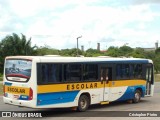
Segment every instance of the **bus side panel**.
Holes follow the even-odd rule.
[[[120,101],[127,100],[135,98],[134,97],[135,90],[140,88],[141,90],[142,88],[142,97],[144,97],[145,90],[145,86],[141,85],[137,85],[139,86],[128,86],[127,89],[121,97],[117,100],[115,101]]]
[[[75,83],[61,84],[43,85],[38,85],[37,105],[37,107],[44,107],[42,108],[51,107],[49,108],[53,107],[54,108],[63,106],[64,107],[69,107],[78,106],[78,101],[81,94],[89,94],[91,102],[91,104],[101,103],[99,102],[103,100],[103,89],[104,89],[102,84],[100,83],[102,82],[87,82],[83,83]],[[66,90],[69,89],[71,90]],[[96,88],[93,88],[94,87]]]
[[[100,99],[103,98],[101,93],[101,96],[100,93],[101,92],[97,92],[104,90],[101,88],[97,88],[99,89],[91,89],[75,91],[66,91],[62,92],[46,93],[38,94],[37,107],[44,108],[48,108],[49,106],[49,108],[68,107],[78,106],[78,102],[80,95],[85,93],[89,93],[91,101],[90,100],[91,104],[95,104],[100,103]]]
[[[44,93],[38,94],[37,99],[37,105],[39,106],[53,104],[58,104],[72,102],[74,101],[76,97],[79,92],[80,91],[65,91],[63,92],[58,92],[48,93]]]
[[[145,87],[146,81],[144,80],[123,80],[121,81],[114,81],[114,85],[111,85],[110,90],[110,95],[109,97],[111,102],[114,101],[120,101],[125,100],[132,99],[134,98],[134,94],[136,90],[137,89],[141,89],[142,95],[143,98],[145,95],[146,85]]]

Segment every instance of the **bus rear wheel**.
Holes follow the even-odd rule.
[[[89,100],[88,96],[84,95],[81,95],[79,99],[78,104],[77,110],[81,112],[83,112],[87,110],[89,106]]]
[[[141,91],[140,90],[136,90],[134,95],[134,99],[133,100],[132,99],[133,103],[137,103],[140,102],[141,96]]]

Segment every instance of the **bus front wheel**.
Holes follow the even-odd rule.
[[[88,96],[84,95],[81,95],[79,99],[78,104],[77,110],[81,112],[83,112],[87,110],[89,106],[89,100]]]
[[[133,100],[132,99],[133,103],[137,103],[140,102],[141,96],[141,91],[140,90],[136,90],[134,95],[134,99]]]

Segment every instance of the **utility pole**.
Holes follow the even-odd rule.
[[[82,36],[78,36],[80,37],[77,37],[77,58],[79,56],[78,49],[78,39],[81,38],[82,38]]]

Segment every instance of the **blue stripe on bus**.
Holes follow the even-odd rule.
[[[12,86],[12,83],[6,82],[5,81],[4,85],[11,86]]]
[[[143,89],[142,90],[142,97],[144,97],[145,93],[145,86],[141,85],[137,86],[129,86],[123,95],[117,100],[115,101],[121,101],[125,100],[132,99],[134,98],[134,94],[137,88]]]
[[[37,103],[38,107],[40,105],[44,105],[57,104],[62,103],[73,102],[75,98],[79,92],[80,91],[67,91],[65,92],[61,92],[47,93],[38,94],[37,97]]]

